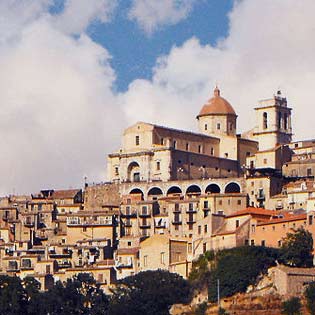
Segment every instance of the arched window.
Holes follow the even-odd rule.
[[[280,111],[278,114],[278,128],[281,129],[282,125],[281,127],[282,123],[281,120],[282,122],[282,115]]]
[[[268,127],[268,115],[265,111],[263,114],[263,129],[267,129]]]
[[[287,114],[284,114],[284,129],[287,130],[288,128],[288,118]]]

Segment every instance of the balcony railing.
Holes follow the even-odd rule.
[[[182,221],[172,221],[172,224],[175,225],[181,225],[182,223]]]
[[[151,226],[151,224],[149,223],[141,223],[140,226],[141,230],[142,229],[150,228]]]

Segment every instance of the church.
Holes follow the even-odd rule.
[[[122,145],[120,151],[108,155],[108,181],[119,183],[166,181],[217,178],[242,177],[247,170],[254,169],[271,169],[281,171],[282,165],[292,159],[288,145],[292,141],[291,110],[287,105],[287,100],[282,96],[280,91],[270,99],[261,100],[255,109],[256,115],[256,125],[252,130],[241,135],[237,133],[237,115],[232,105],[221,96],[220,90],[216,86],[212,96],[201,109],[197,115],[198,133],[175,129],[144,122],[138,122],[125,130],[123,134]]]

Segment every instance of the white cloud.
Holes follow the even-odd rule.
[[[14,41],[8,38],[0,44],[0,104],[1,108],[0,123],[0,144],[1,148],[0,161],[0,170],[1,174],[0,193],[29,192],[47,188],[78,186],[83,183],[83,178],[86,174],[89,180],[105,180],[105,153],[119,143],[119,134],[124,122],[124,117],[111,90],[115,75],[109,63],[111,57],[107,50],[93,42],[88,36],[83,34],[74,38],[57,29],[47,11],[33,14],[31,19],[26,19],[22,28],[14,30],[15,34]],[[19,16],[12,13],[12,17],[19,20]]]
[[[230,15],[230,28],[228,37],[220,40],[216,46],[203,45],[195,38],[190,39],[180,47],[174,47],[168,55],[160,57],[156,65],[152,81],[140,80],[136,81],[131,84],[127,93],[122,97],[130,123],[139,120],[145,120],[186,129],[197,129],[195,118],[202,106],[211,95],[214,85],[218,82],[223,96],[229,100],[235,108],[239,116],[239,129],[244,131],[251,128],[255,123],[253,110],[259,99],[270,97],[280,87],[287,96],[289,103],[293,108],[293,121],[296,138],[315,137],[312,114],[315,114],[314,105],[315,60],[313,53],[315,46],[315,21],[313,17],[315,10],[315,2],[311,0],[298,1],[293,0],[283,1],[268,0],[264,1],[254,0],[236,1],[235,7]]]
[[[298,138],[315,137],[313,125],[314,105],[315,60],[313,54],[315,43],[314,1],[246,0],[238,1],[230,16],[230,34],[215,46],[203,45],[194,37],[179,47],[173,47],[168,55],[160,57],[155,67],[152,80],[136,80],[130,84],[128,91],[117,96],[112,91],[111,87],[115,78],[115,74],[109,63],[110,57],[106,49],[92,42],[88,36],[81,33],[75,38],[68,35],[83,31],[94,18],[107,19],[107,13],[103,16],[85,12],[75,11],[73,23],[67,26],[59,15],[51,17],[47,10],[51,3],[47,0],[24,0],[4,2],[0,0],[0,102],[1,109],[0,122],[1,144],[0,165],[1,177],[0,194],[12,192],[28,192],[46,188],[77,186],[86,174],[91,181],[105,179],[105,156],[119,146],[122,131],[125,126],[139,120],[152,122],[184,129],[197,129],[195,118],[204,102],[211,96],[214,85],[218,82],[223,94],[232,104],[239,115],[239,125],[241,130],[249,129],[254,124],[253,111],[258,99],[268,97],[280,87],[284,90],[293,108],[295,133]],[[76,23],[77,16],[81,22]]]
[[[128,16],[130,20],[135,20],[139,25],[146,33],[151,34],[160,27],[164,26],[173,25],[188,17],[188,16],[192,10],[195,0],[133,0]]]
[[[40,17],[49,7],[52,3],[52,0],[6,0],[4,1],[0,1],[0,44],[13,37],[17,36],[21,30],[24,26]]]
[[[66,0],[65,2],[64,9],[62,13],[56,16],[55,21],[57,27],[61,29],[65,32],[69,34],[78,34],[82,32],[89,26],[91,22],[97,20],[104,23],[110,20],[115,9],[117,5],[117,0]]]

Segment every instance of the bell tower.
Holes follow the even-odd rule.
[[[292,136],[291,113],[292,109],[287,106],[287,99],[281,95],[281,91],[279,91],[272,98],[259,101],[258,107],[255,108],[256,116],[256,126],[254,134],[255,140],[259,142],[259,151],[269,150],[274,148],[278,145],[289,144],[292,140]]]

